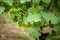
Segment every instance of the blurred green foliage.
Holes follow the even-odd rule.
[[[19,26],[29,27],[27,28],[29,28],[29,32],[32,37],[37,38],[40,36],[42,36],[41,33],[41,28],[40,27],[44,28],[42,27],[44,26],[48,25],[48,26],[52,27],[53,30],[56,34],[56,35],[60,35],[60,0],[0,0],[0,15],[6,14],[10,13],[8,18],[14,22],[17,22]],[[49,36],[46,37],[48,38],[44,38],[47,40],[56,40],[54,36],[55,36],[54,34],[53,38],[53,39]],[[39,27],[39,31],[38,29]],[[51,33],[53,34],[55,33]],[[5,12],[6,12],[6,13],[5,14]],[[8,16],[8,15],[7,14],[7,16]],[[45,24],[46,24],[47,25],[45,25]],[[53,25],[54,26],[52,26],[52,25]],[[59,40],[60,40],[60,39],[59,38]]]

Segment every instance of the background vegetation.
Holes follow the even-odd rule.
[[[37,39],[38,38],[42,40],[60,40],[60,0],[0,0],[0,18],[2,14],[3,15],[6,15],[10,22],[15,23],[19,23],[17,24],[21,27],[22,26],[28,28],[29,34],[33,37]]]

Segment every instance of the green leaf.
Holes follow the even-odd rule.
[[[46,19],[47,22],[51,21],[52,24],[57,24],[58,23],[58,19],[57,18],[54,14],[45,12],[43,12],[41,13],[43,18]]]
[[[41,36],[41,34],[37,28],[39,27],[30,27],[28,30],[29,33],[32,37],[37,38],[40,36]]]
[[[3,11],[4,13],[5,7],[1,6],[0,6],[0,15]]]
[[[41,12],[44,8],[41,6],[37,6],[35,7],[33,6],[28,9],[28,13],[40,13],[40,10]]]
[[[27,1],[25,0],[20,0],[21,3],[25,3]]]
[[[41,1],[47,4],[48,4],[52,1],[50,0],[43,0]]]
[[[48,40],[56,40],[56,37],[54,36],[49,36],[45,39]]]
[[[28,9],[28,13],[37,13],[39,11],[33,6]]]
[[[53,30],[58,34],[60,34],[60,25],[55,25],[54,27],[53,25]]]
[[[60,15],[58,18],[58,22],[60,23]]]
[[[20,0],[21,3],[30,2],[32,0]]]
[[[30,21],[30,23],[34,22],[38,22],[41,21],[41,15],[37,13],[38,14],[33,14],[31,13],[27,16],[29,17],[26,17],[24,21],[25,23],[29,23]]]
[[[0,2],[4,2],[10,4],[8,5],[12,5],[14,1],[15,0],[0,0]]]
[[[25,1],[30,2],[32,0],[27,0]]]
[[[3,1],[10,4],[8,5],[12,5],[14,1],[15,0],[5,0]]]
[[[32,0],[33,3],[38,3],[42,0]]]
[[[14,2],[16,2],[20,3],[20,0],[14,0]]]
[[[44,7],[42,6],[36,6],[36,8],[39,12],[40,11],[44,10]]]

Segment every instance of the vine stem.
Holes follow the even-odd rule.
[[[49,9],[49,13],[53,7],[54,3],[54,0],[52,2],[52,4]]]

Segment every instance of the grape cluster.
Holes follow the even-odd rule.
[[[11,18],[14,22],[21,21],[22,21],[22,14],[24,13],[21,12],[21,8],[10,8],[9,12],[10,11]]]

